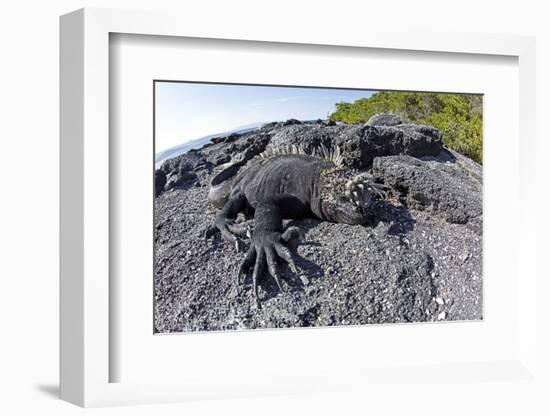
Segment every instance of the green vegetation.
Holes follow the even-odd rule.
[[[444,144],[448,147],[471,158],[482,164],[482,95],[437,93],[397,92],[378,92],[367,98],[363,98],[351,103],[342,102],[336,104],[337,110],[329,116],[331,120],[349,123],[366,122],[371,116],[381,113],[394,113],[407,122],[430,125],[438,129],[442,132]]]

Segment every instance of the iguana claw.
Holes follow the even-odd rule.
[[[234,245],[236,251],[240,252],[243,245],[242,240],[238,237],[244,237],[251,238],[252,234],[251,228],[249,225],[243,226],[239,224],[235,224],[232,220],[218,218],[215,224],[208,227],[206,231],[205,235],[207,239],[219,231],[224,240]]]
[[[264,272],[266,263],[268,270],[274,280],[280,292],[286,291],[282,283],[278,269],[277,263],[278,257],[287,262],[292,272],[298,275],[298,271],[290,250],[282,242],[286,242],[283,236],[288,233],[271,232],[269,233],[264,232],[255,235],[247,253],[240,267],[238,274],[238,284],[242,284],[242,279],[253,266],[252,278],[253,282],[253,295],[257,307],[261,308],[258,292],[258,283],[261,276]],[[297,231],[297,227],[289,227],[293,229],[287,236]]]

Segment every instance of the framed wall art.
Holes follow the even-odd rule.
[[[530,179],[534,168],[534,40],[517,36],[408,31],[370,27],[329,34],[314,25],[307,33],[291,29],[282,33],[272,26],[237,33],[230,24],[206,28],[188,16],[85,8],[61,17],[61,398],[84,407],[276,394],[371,389],[457,380],[482,386],[503,381],[537,383],[535,356],[535,221],[528,208],[533,196]],[[518,226],[504,232],[501,223],[515,217]]]

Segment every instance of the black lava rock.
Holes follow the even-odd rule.
[[[443,147],[439,131],[430,127],[403,123],[394,116],[380,115],[366,123],[349,124],[322,122],[278,122],[266,124],[255,131],[212,142],[200,149],[166,161],[155,175],[155,239],[154,324],[156,332],[169,332],[337,325],[482,319],[482,168],[476,162]],[[284,264],[280,264],[286,293],[280,293],[272,278],[260,279],[261,310],[257,310],[251,296],[251,276],[239,282],[236,277],[244,255],[217,235],[207,240],[204,234],[214,222],[216,211],[207,202],[208,185],[215,176],[230,167],[234,175],[253,158],[268,148],[294,144],[310,151],[319,146],[339,146],[346,164],[360,171],[368,171],[388,187],[388,199],[372,207],[372,220],[365,226],[328,223],[313,218],[285,221],[285,226],[298,226],[306,234],[294,252],[300,275],[294,275]],[[253,221],[242,216],[237,221],[253,226]]]

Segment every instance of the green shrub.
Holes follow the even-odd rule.
[[[404,121],[420,124],[430,125],[441,130],[444,143],[447,147],[465,155],[482,164],[482,96],[466,94],[432,93],[402,92],[376,92],[370,98],[362,98],[351,103],[342,102],[336,104],[336,111],[329,116],[331,120],[349,123],[366,122],[373,115],[383,113],[393,113],[400,116]]]

